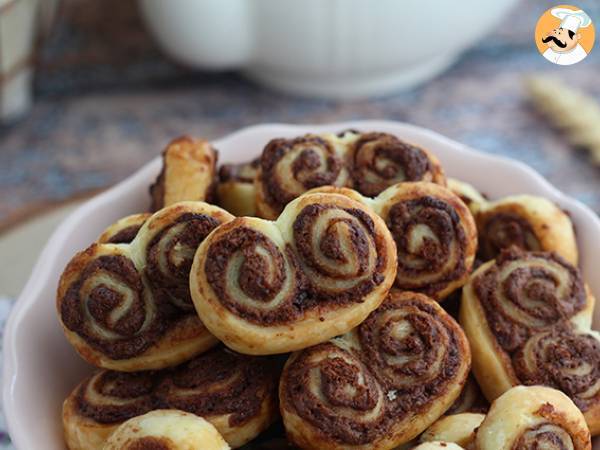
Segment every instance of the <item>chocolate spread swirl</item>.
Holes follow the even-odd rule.
[[[219,300],[225,307],[237,315],[251,321],[265,324],[284,323],[298,317],[306,306],[305,297],[302,292],[303,278],[296,265],[294,256],[288,251],[283,251],[269,238],[256,230],[246,227],[239,227],[231,230],[209,246],[207,258],[208,263],[204,268],[208,281]],[[238,302],[238,294],[264,304],[277,300],[272,309],[255,308],[246,302]],[[239,267],[237,272],[233,274],[231,265],[235,258],[243,258],[243,262]],[[240,293],[230,291],[231,283],[237,281]]]
[[[523,431],[514,445],[511,450],[534,450],[538,449],[559,450],[569,450],[575,448],[571,437],[567,431],[558,425],[550,423],[542,423],[531,428],[528,428]]]
[[[126,359],[139,355],[159,339],[168,325],[159,308],[152,312],[146,303],[154,300],[148,298],[149,293],[145,288],[141,277],[131,260],[122,255],[105,255],[93,259],[83,267],[77,280],[70,285],[60,305],[60,312],[63,323],[70,330],[75,332],[94,348],[115,359]],[[129,299],[130,304],[116,321],[111,313]],[[98,332],[87,317],[88,313],[97,325],[106,330],[105,334]],[[92,246],[86,252],[94,252],[96,247]],[[107,334],[115,335],[108,339]],[[113,280],[112,284],[106,281]]]
[[[153,391],[156,386],[156,374],[152,372],[122,373],[114,371],[103,371],[95,375],[81,384],[76,394],[76,401],[78,412],[82,415],[103,424],[112,424],[122,422],[136,416],[144,414],[156,408],[156,403],[153,397]]]
[[[296,414],[339,442],[348,445],[365,445],[389,429],[389,416],[384,398],[385,394],[370,371],[357,356],[329,342],[304,350],[287,370],[283,393],[288,404],[292,405]],[[313,370],[319,371],[319,395],[310,389]],[[351,409],[354,414],[339,414],[337,408]],[[314,355],[324,354],[328,356],[313,361]]]
[[[425,196],[396,203],[390,209],[387,224],[396,242],[398,257],[398,269],[396,279],[396,286],[402,289],[410,290],[432,295],[445,287],[448,283],[460,278],[466,273],[465,255],[467,244],[467,238],[463,224],[453,205],[431,196]],[[417,237],[416,233],[425,226],[432,236]],[[416,244],[412,241],[417,238],[421,240]]]
[[[396,399],[390,402],[392,415],[401,414],[406,411],[420,410],[446,392],[450,383],[456,382],[455,378],[464,359],[456,330],[457,326],[452,319],[418,297],[410,299],[393,300],[389,299],[370,315],[358,328],[363,357],[387,391],[396,390]],[[396,357],[403,362],[395,362]],[[441,372],[437,368],[444,368]]]
[[[482,215],[483,219],[479,222],[479,255],[485,261],[493,259],[503,250],[512,247],[516,247],[522,250],[529,251],[538,251],[542,250],[540,242],[535,234],[531,225],[525,218],[514,213],[500,212],[496,213],[491,213]]]
[[[453,384],[464,383],[466,356],[460,351],[464,346],[464,336],[459,336],[460,329],[453,319],[438,310],[421,297],[395,299],[391,296],[355,330],[359,344],[346,345],[344,337],[303,350],[286,369],[282,378],[283,405],[341,445],[366,445],[387,434],[395,423],[401,422],[410,414],[419,414],[445,394]]]
[[[500,346],[509,353],[516,351],[534,332],[567,320],[586,306],[586,292],[580,272],[556,253],[505,251],[497,258],[496,263],[475,277],[473,284],[474,291],[484,310],[490,328]],[[562,282],[559,274],[567,279],[566,283]]]
[[[106,241],[108,243],[118,244],[127,243],[131,243],[138,233],[143,224],[135,224],[121,229],[109,237]]]
[[[569,325],[556,326],[549,331],[535,335],[513,356],[513,367],[518,378],[524,385],[544,385],[558,389],[567,394],[582,411],[587,411],[591,406],[600,402],[600,386],[598,382],[600,378],[600,341],[590,334],[574,332]]]
[[[128,244],[133,241],[144,224],[152,214],[149,213],[139,213],[124,218],[118,222],[112,225],[99,237],[98,242],[103,243],[124,244]]]
[[[64,297],[58,299],[61,318],[66,328],[76,333],[94,349],[115,360],[122,360],[139,356],[159,340],[167,331],[176,327],[194,312],[189,291],[189,273],[196,249],[209,233],[221,222],[210,215],[185,212],[163,226],[142,250],[147,255],[147,262],[143,270],[137,268],[132,259],[115,249],[113,254],[105,254],[103,244],[94,244],[85,251],[74,257],[65,272],[78,274],[65,291]],[[144,242],[136,239],[130,248],[139,245]],[[147,232],[151,232],[157,228],[155,223]]]
[[[241,355],[220,347],[176,368],[161,382],[156,391],[156,398],[161,408],[177,409],[192,413],[202,417],[229,415],[229,426],[241,426],[259,414],[263,401],[267,396],[272,398],[276,396],[277,376],[278,372],[273,359]]]
[[[385,242],[375,231],[373,220],[360,209],[338,209],[335,205],[307,205],[298,215],[293,225],[294,241],[281,248],[266,235],[254,229],[245,226],[235,227],[220,235],[218,239],[212,241],[208,250],[204,269],[208,282],[222,305],[238,316],[259,324],[282,324],[291,322],[309,310],[317,309],[323,311],[357,302],[383,282],[383,269],[387,262]],[[315,230],[315,221],[324,211],[329,213],[326,230]],[[336,281],[347,283],[348,288],[335,286]],[[311,247],[314,240],[320,243],[318,248]]]
[[[147,264],[145,270],[147,276],[156,295],[169,299],[177,307],[188,312],[194,310],[189,289],[189,275],[196,249],[211,231],[219,225],[220,221],[215,218],[205,214],[191,213],[184,213],[154,236],[146,249],[147,255]]]
[[[387,261],[386,248],[382,238],[376,231],[373,219],[361,209],[347,208],[341,209],[334,205],[320,204],[312,204],[305,207],[297,216],[293,224],[294,247],[300,259],[301,265],[307,272],[311,290],[315,296],[342,304],[359,300],[378,286],[384,279],[383,270]],[[341,281],[352,282],[351,286],[340,290],[335,288],[336,283]],[[319,229],[317,225],[322,217],[327,218],[326,225]]]
[[[286,204],[309,189],[326,185],[340,185],[340,176],[345,168],[344,162],[336,153],[331,143],[318,136],[307,135],[293,139],[274,139],[269,142],[263,151],[261,159],[261,172],[260,181],[263,185],[267,203],[278,212],[281,212]],[[282,162],[291,152],[295,155],[292,163],[284,166]],[[290,191],[286,188],[291,180],[299,185],[297,189]]]
[[[344,139],[348,133],[356,136],[352,139],[335,145],[330,138],[311,134],[291,139],[274,139],[267,144],[260,159],[261,168],[259,181],[266,203],[277,213],[281,212],[286,204],[309,189],[325,185],[353,187],[363,195],[374,197],[392,185],[407,181],[427,181],[442,184],[446,182],[443,172],[438,163],[426,150],[403,141],[390,134],[377,132],[361,133],[355,130],[345,130],[337,134],[337,138]],[[224,169],[220,179],[224,180],[235,179],[240,168],[233,166]]]
[[[352,176],[356,189],[364,195],[372,197],[377,195],[388,187],[403,181],[433,181],[433,173],[436,169],[426,152],[422,149],[403,141],[392,135],[384,133],[365,133],[354,143],[353,156],[353,165]]]
[[[125,373],[110,371],[103,371],[82,383],[76,393],[77,409],[80,414],[101,423],[108,424],[116,424],[157,409],[177,409],[204,417],[208,419],[225,415],[229,416],[228,422],[230,426],[241,426],[261,414],[261,408],[265,401],[274,402],[280,368],[276,358],[256,357],[238,354],[220,346],[175,368],[149,372]]]

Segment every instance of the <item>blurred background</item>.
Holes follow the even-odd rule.
[[[0,0],[0,262],[0,297],[0,320],[4,320],[12,300],[19,292],[39,251],[58,222],[82,200],[122,179],[159,154],[167,142],[177,135],[187,134],[214,139],[246,125],[268,122],[319,123],[357,119],[383,119],[403,121],[426,127],[485,152],[500,154],[525,162],[547,177],[554,185],[600,212],[600,109],[600,48],[595,48],[584,61],[572,66],[554,66],[538,54],[533,33],[539,16],[554,4],[545,0],[509,0],[448,2],[431,0],[412,1],[311,0],[301,1],[249,0]],[[531,77],[556,82],[566,113],[574,118],[576,132],[556,129],[557,119],[540,113],[525,82]],[[600,25],[600,1],[580,0],[576,3]],[[7,435],[0,433],[0,446],[11,448]]]

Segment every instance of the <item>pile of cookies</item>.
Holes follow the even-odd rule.
[[[545,198],[523,195],[490,201],[470,185],[446,178],[438,159],[427,150],[385,133],[350,131],[270,140],[259,158],[246,164],[217,166],[217,153],[207,141],[179,137],[164,150],[162,171],[150,189],[151,211],[125,217],[107,228],[95,242],[72,258],[61,277],[57,293],[57,314],[67,338],[82,358],[100,370],[81,382],[63,403],[63,420],[66,444],[70,450],[121,449],[292,449],[474,448],[483,450],[551,448],[591,449],[591,436],[600,434],[600,335],[591,329],[594,299],[580,273],[574,229],[567,213]]]

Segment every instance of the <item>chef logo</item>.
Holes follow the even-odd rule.
[[[571,65],[582,61],[589,53],[594,45],[595,31],[591,18],[582,10],[577,7],[568,5],[559,5],[546,11],[538,21],[535,32],[535,41],[538,49],[542,56],[552,63],[560,65]]]

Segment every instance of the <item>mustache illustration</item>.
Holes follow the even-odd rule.
[[[549,43],[547,42],[553,41],[557,46],[561,48],[565,48],[567,44],[563,42],[562,42],[557,38],[554,36],[548,36],[544,38],[542,38],[542,42],[545,43]]]

